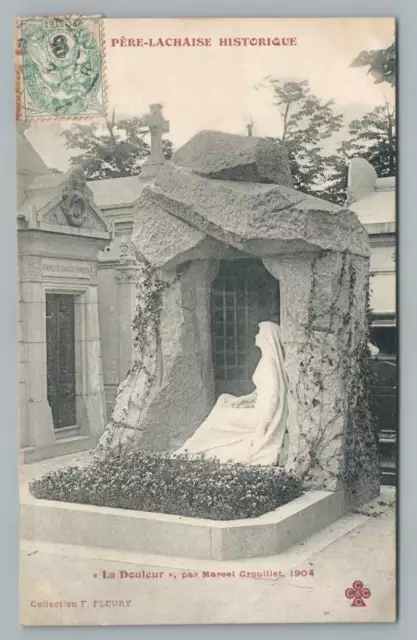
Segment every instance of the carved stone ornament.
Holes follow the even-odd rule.
[[[120,245],[120,257],[125,257],[130,255],[130,248],[131,250],[130,244],[130,240],[128,236],[124,236],[121,238]]]
[[[20,266],[20,277],[25,278],[40,278],[42,274],[42,262],[40,257],[24,256],[21,261]]]
[[[138,282],[142,276],[143,270],[139,267],[129,267],[125,269],[121,268],[118,269],[118,273],[116,273],[115,278],[118,283]]]
[[[80,227],[86,223],[88,214],[88,197],[85,191],[86,183],[86,179],[83,171],[80,167],[76,167],[70,175],[62,191],[62,199],[61,206],[67,221],[71,226]]]
[[[97,263],[93,262],[90,262],[89,266],[90,270],[90,278],[95,279],[97,276]]]

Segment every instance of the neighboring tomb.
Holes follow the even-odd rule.
[[[373,376],[371,389],[373,414],[379,434],[381,469],[382,482],[386,484],[396,484],[397,434],[397,374],[396,279],[396,177],[392,176],[378,178],[374,168],[364,158],[353,158],[350,163],[348,190],[348,202],[350,207],[358,216],[368,233],[371,253],[370,258],[371,288],[370,304],[372,317],[371,340],[377,351],[372,363]]]
[[[19,279],[19,410],[21,452],[26,462],[89,448],[95,444],[105,425],[105,410],[101,348],[98,311],[97,254],[110,240],[110,233],[95,204],[82,172],[76,168],[64,175],[48,170],[26,139],[22,130],[18,129],[19,160],[25,161],[25,165],[18,165],[19,195],[17,219],[18,229]]]
[[[105,449],[126,441],[147,449],[174,451],[193,433],[209,413],[219,392],[229,391],[237,395],[250,392],[250,378],[256,356],[250,349],[260,320],[280,322],[289,384],[289,409],[285,465],[301,474],[308,486],[334,490],[345,486],[349,500],[357,504],[377,495],[380,486],[377,445],[369,415],[367,388],[367,302],[369,255],[367,234],[354,213],[292,189],[284,147],[258,139],[208,131],[200,133],[175,154],[161,169],[154,183],[144,189],[135,209],[132,240],[137,258],[129,264],[136,269],[138,290],[134,321],[135,341],[132,367],[119,389],[112,418],[100,443]]]

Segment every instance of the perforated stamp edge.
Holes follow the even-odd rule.
[[[104,15],[95,15],[68,14],[63,15],[26,16],[17,18],[15,22],[15,99],[16,121],[29,123],[33,121],[78,121],[93,120],[99,118],[107,117],[108,92],[106,56],[104,21]],[[27,100],[27,93],[25,83],[24,55],[24,43],[22,29],[24,23],[29,21],[34,22],[40,20],[61,20],[65,21],[72,20],[95,21],[97,26],[96,40],[98,45],[100,64],[100,95],[101,109],[93,113],[80,113],[69,115],[32,112]]]

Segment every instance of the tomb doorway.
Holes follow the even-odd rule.
[[[223,393],[230,393],[238,396],[250,393],[255,389],[251,377],[260,358],[260,351],[255,345],[255,337],[258,331],[258,322],[267,321],[280,322],[280,303],[279,282],[266,270],[261,260],[252,258],[238,258],[221,261],[218,273],[212,285],[211,300],[212,352],[216,398]]]

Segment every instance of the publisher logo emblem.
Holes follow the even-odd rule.
[[[353,582],[352,586],[345,590],[345,594],[346,598],[353,600],[351,606],[358,607],[362,607],[366,606],[365,598],[366,599],[370,598],[371,594],[371,590],[363,585],[363,581],[357,580]]]

